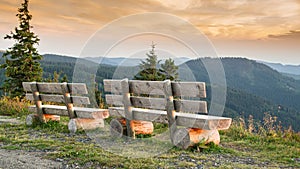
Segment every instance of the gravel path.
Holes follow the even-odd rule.
[[[0,116],[0,124],[3,123],[18,124],[22,123],[21,122],[20,120],[16,118],[12,118],[8,116]]]
[[[43,169],[58,168],[62,168],[62,164],[63,163],[50,160],[44,159],[41,158],[41,153],[39,152],[30,152],[19,150],[8,150],[0,149],[0,169]]]

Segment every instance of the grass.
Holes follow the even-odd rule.
[[[80,130],[74,135],[69,134],[67,127],[68,118],[62,117],[60,123],[51,121],[45,124],[36,124],[29,127],[23,124],[0,124],[0,142],[1,148],[12,150],[20,149],[41,152],[46,152],[43,157],[55,160],[59,158],[71,164],[75,163],[84,166],[89,162],[91,168],[97,167],[122,168],[176,168],[180,167],[185,168],[201,167],[208,168],[237,168],[286,167],[300,167],[300,135],[290,130],[279,130],[280,127],[274,127],[274,123],[267,122],[257,125],[254,130],[252,122],[247,124],[241,119],[235,120],[230,129],[225,131],[220,131],[221,139],[221,145],[219,146],[212,144],[205,145],[200,143],[187,150],[182,150],[172,146],[168,149],[159,154],[145,158],[130,158],[121,154],[134,154],[141,153],[141,155],[149,153],[158,147],[165,145],[170,146],[163,142],[156,142],[154,138],[148,138],[148,136],[139,136],[140,142],[133,140],[129,142],[125,139],[113,139],[108,136],[88,135],[91,134]],[[0,104],[0,114],[10,115],[15,117],[20,116],[23,120],[28,112],[24,107],[27,105],[18,100],[11,101],[1,99]],[[116,148],[115,153],[107,151],[101,147],[98,140],[110,139],[112,145]],[[155,124],[155,130],[154,135],[157,136],[167,130],[166,126],[161,124]],[[106,132],[101,129],[92,132]],[[271,118],[267,116],[266,120]],[[13,107],[13,111],[9,110]],[[145,146],[149,143],[149,147]]]

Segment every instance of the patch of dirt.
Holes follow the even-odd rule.
[[[9,116],[0,116],[0,124],[3,123],[17,124],[21,124],[22,122],[17,118],[12,118]]]
[[[44,159],[41,156],[43,155],[39,152],[31,152],[20,150],[10,150],[0,149],[0,169],[42,169],[57,168],[61,168],[63,167],[62,162],[60,162]]]

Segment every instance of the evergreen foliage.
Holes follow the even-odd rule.
[[[150,53],[146,53],[147,57],[145,61],[141,61],[141,63],[138,67],[142,70],[134,77],[134,79],[139,80],[161,81],[166,80],[164,79],[176,80],[178,77],[178,72],[177,74],[178,66],[175,65],[174,60],[170,58],[166,60],[164,64],[160,64],[160,60],[159,61],[155,52],[155,46],[156,46],[152,41],[151,49],[152,47],[151,51],[148,52]],[[157,67],[160,65],[161,67],[162,68]]]
[[[178,66],[176,66],[173,59],[170,58],[166,60],[164,64],[161,64],[161,67],[160,71],[164,74],[166,79],[169,79],[173,81],[174,80],[178,79]]]
[[[22,96],[23,94],[22,82],[29,81],[40,81],[42,76],[42,70],[38,61],[42,59],[42,57],[34,46],[39,44],[38,43],[40,39],[31,30],[32,26],[30,24],[30,20],[32,19],[32,15],[29,14],[28,5],[30,0],[24,0],[21,6],[18,10],[19,13],[16,15],[19,19],[19,26],[15,27],[14,31],[4,37],[4,39],[11,39],[17,41],[14,45],[6,50],[2,57],[5,58],[5,62],[0,67],[5,69],[6,80],[2,87],[2,90],[9,95],[13,97],[18,96]]]

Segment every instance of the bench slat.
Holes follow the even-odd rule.
[[[201,101],[185,100],[175,100],[174,102],[175,106],[174,107],[176,112],[181,112],[198,113],[208,113],[207,110],[207,102],[205,101]]]
[[[58,95],[44,94],[40,94],[41,101],[47,101],[52,102],[63,103],[65,102],[64,97],[63,95]],[[75,96],[73,96],[71,97],[74,104],[90,104],[89,98],[87,97]],[[34,101],[33,95],[29,93],[26,94],[26,99],[29,100]]]
[[[41,93],[50,93],[63,94],[63,92],[61,88],[61,84],[63,83],[49,83],[37,82],[38,90]],[[72,94],[87,94],[88,92],[85,84],[81,83],[68,83],[68,85],[70,89]],[[33,82],[23,82],[23,87],[24,91],[29,92],[31,92],[31,89],[30,84]]]
[[[176,124],[179,126],[183,126],[193,128],[199,128],[207,130],[212,130],[216,129],[219,130],[223,130],[228,129],[231,123],[231,118],[222,117],[206,115],[193,114],[185,113],[176,113]],[[132,111],[134,119],[135,120],[154,121],[152,122],[168,123],[167,116],[167,112],[165,111],[151,110],[147,109],[133,108]],[[110,115],[115,116],[120,116],[124,117],[124,109],[120,107],[110,107],[109,110]]]
[[[207,113],[207,105],[206,101],[202,101],[182,100],[174,100],[174,105],[176,113],[177,112],[181,112],[200,113]],[[142,108],[165,110],[166,108],[166,100],[163,98],[140,97],[133,96],[131,98],[131,102],[133,107]],[[123,99],[122,95],[111,95],[107,94],[106,97],[106,103],[110,105],[117,106],[123,106]]]
[[[74,110],[78,118],[87,118],[94,119],[98,119],[102,118],[101,119],[109,117],[109,114],[107,109],[90,108],[80,107],[74,107]]]
[[[104,81],[103,79],[104,87],[105,92],[109,92],[115,94],[122,94],[122,91],[121,80],[115,80],[105,79]]]
[[[119,106],[123,106],[123,97],[122,95],[118,95],[106,94],[105,97],[106,102],[108,105]]]
[[[165,110],[166,108],[166,99],[164,98],[159,98],[143,97],[136,97],[132,96],[131,98],[131,102],[133,107],[144,108],[152,109]]]
[[[221,117],[217,116],[203,115],[196,114],[182,113],[176,113],[176,121],[177,125],[182,126],[193,128],[199,128],[209,130],[213,130],[215,129],[220,130],[224,130],[229,128],[232,120],[231,118]]]
[[[99,118],[107,118],[109,115],[107,109],[88,108],[80,107],[74,107],[74,110],[78,118],[88,118],[92,119]],[[44,112],[44,113],[54,115],[64,116],[68,116],[68,114],[66,106],[48,105],[43,105],[42,108]],[[30,111],[35,112],[36,112],[36,106],[30,106],[29,109]]]
[[[173,96],[178,96],[195,97],[206,98],[206,90],[205,83],[203,82],[172,82],[172,86]]]
[[[130,93],[139,94],[159,95],[164,95],[163,87],[164,85],[164,81],[145,81],[131,80],[130,82],[129,80],[130,92]]]

